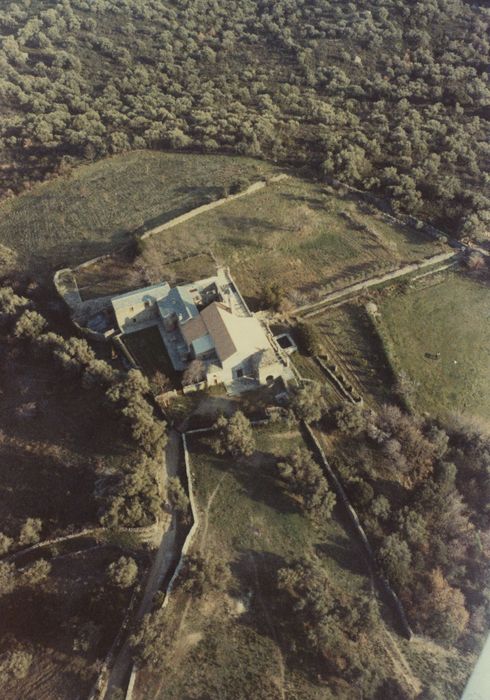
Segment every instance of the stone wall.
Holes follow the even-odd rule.
[[[363,545],[371,568],[375,574],[382,590],[390,604],[396,614],[400,629],[404,635],[409,640],[412,638],[413,634],[408,622],[403,606],[387,580],[380,572],[377,565],[375,556],[364,530],[354,509],[350,503],[340,481],[331,467],[320,444],[309,425],[303,422],[303,426],[306,437],[312,448],[315,455],[322,465],[326,474],[336,493],[337,497],[347,514],[350,522],[353,528]]]

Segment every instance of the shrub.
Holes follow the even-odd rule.
[[[251,424],[248,418],[240,411],[236,411],[234,415],[230,418],[224,416],[220,416],[213,426],[219,432],[217,437],[213,442],[213,448],[216,454],[223,454],[228,453],[234,456],[249,456],[255,451],[255,440]]]
[[[138,566],[135,560],[130,557],[121,556],[118,560],[110,563],[107,569],[108,578],[111,584],[118,588],[125,589],[134,585],[138,575]]]
[[[321,334],[316,325],[306,321],[303,321],[297,324],[296,330],[298,345],[301,351],[309,355],[320,355],[323,351],[323,347]]]
[[[32,340],[40,336],[47,324],[46,320],[38,313],[32,310],[27,310],[22,315],[17,322],[15,329],[15,333],[16,337]]]
[[[301,388],[295,390],[292,402],[292,407],[295,413],[300,420],[304,420],[308,423],[320,420],[326,411],[326,402],[323,393],[323,389],[319,383],[309,383]]]

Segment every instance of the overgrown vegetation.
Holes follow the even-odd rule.
[[[490,560],[490,523],[485,499],[489,497],[488,471],[490,464],[490,441],[483,436],[448,429],[433,420],[410,416],[394,406],[384,406],[379,413],[349,407],[336,411],[335,422],[343,438],[337,440],[331,458],[378,553],[379,564],[399,594],[414,628],[449,645],[459,640],[462,648],[478,649],[490,621],[488,567]]]
[[[161,454],[166,442],[165,423],[155,416],[153,407],[149,400],[150,384],[139,370],[131,370],[126,374],[116,370],[104,360],[98,358],[86,340],[74,337],[66,338],[47,329],[47,320],[34,309],[23,310],[26,302],[16,295],[11,288],[5,288],[2,297],[2,312],[4,328],[12,331],[11,343],[17,350],[40,356],[43,361],[54,361],[79,391],[91,391],[102,404],[103,411],[116,414],[119,422],[118,431],[126,425],[132,440],[132,448],[119,469],[105,471],[102,467],[102,474],[97,486],[98,497],[101,504],[99,516],[102,523],[111,527],[126,526],[132,527],[152,524],[161,512],[162,499],[158,483],[158,473],[161,469]],[[26,529],[27,523],[20,535],[20,544],[26,544],[33,539]],[[107,422],[104,415],[102,423]],[[29,527],[33,529],[34,521]]]
[[[325,173],[371,190],[391,194],[397,207],[425,212],[462,234],[484,236],[488,204],[482,193],[486,103],[489,95],[483,58],[488,51],[486,32],[487,11],[482,4],[468,4],[461,0],[410,4],[390,0],[381,7],[371,0],[357,4],[326,2],[305,3],[287,0],[257,3],[249,0],[223,4],[212,2],[179,5],[161,0],[114,3],[109,0],[67,0],[62,3],[11,3],[0,15],[3,114],[0,127],[4,156],[3,193],[18,191],[51,171],[68,167],[72,158],[96,158],[112,153],[141,147],[232,151],[281,159],[315,160]]]

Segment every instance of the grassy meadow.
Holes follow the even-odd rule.
[[[288,648],[291,609],[283,609],[278,602],[275,580],[277,570],[310,553],[316,553],[334,585],[343,591],[345,603],[355,615],[365,616],[371,604],[374,616],[368,636],[362,634],[352,645],[352,655],[346,663],[356,662],[365,669],[361,685],[372,683],[371,672],[378,678],[400,676],[400,662],[392,656],[401,657],[404,643],[395,633],[389,634],[381,617],[362,550],[337,515],[315,527],[299,512],[275,476],[275,461],[303,442],[299,432],[274,426],[256,429],[257,451],[252,457],[236,461],[211,455],[205,438],[190,440],[191,460],[195,494],[199,505],[200,525],[193,543],[193,551],[205,557],[218,559],[230,565],[233,580],[225,593],[210,589],[200,598],[190,597],[178,589],[172,595],[165,616],[168,638],[163,677],[161,668],[141,672],[135,691],[135,700],[151,697],[168,700],[187,698],[214,697],[235,699],[296,697],[304,699],[323,698],[352,699],[353,686],[345,680],[350,671],[319,680],[318,669],[302,667]],[[419,687],[418,679],[410,677],[408,683]]]
[[[245,296],[253,303],[260,294],[264,283],[278,282],[292,303],[299,304],[316,298],[319,293],[352,283],[380,272],[436,253],[440,248],[421,233],[404,227],[389,224],[374,210],[350,195],[340,196],[313,182],[294,177],[270,185],[263,190],[229,203],[152,237],[147,243],[140,264],[156,278],[161,276],[160,270],[168,256],[188,251],[197,252],[210,247],[219,261],[230,266],[232,273]]]
[[[380,308],[382,318],[381,329],[387,336],[388,346],[393,348],[396,367],[405,371],[413,384],[415,403],[419,410],[443,417],[459,417],[486,431],[490,430],[490,318],[489,285],[463,274],[449,274],[434,284],[412,290],[405,294],[385,299]],[[438,359],[429,357],[439,355]]]
[[[222,156],[208,156],[148,151],[135,151],[130,153],[116,156],[76,168],[67,174],[35,187],[28,192],[5,202],[0,208],[0,243],[16,251],[24,264],[35,270],[49,271],[62,266],[72,266],[113,249],[128,240],[128,234],[135,231],[141,232],[162,223],[219,195],[223,186],[239,178],[255,180],[274,171],[274,166],[253,159]]]

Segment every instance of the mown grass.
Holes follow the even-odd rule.
[[[288,631],[293,613],[278,606],[275,579],[279,569],[308,554],[319,556],[330,578],[343,592],[351,607],[358,608],[361,615],[365,602],[373,597],[369,574],[360,547],[345,528],[337,514],[315,527],[297,508],[276,478],[275,461],[303,443],[299,431],[269,426],[255,430],[258,450],[252,457],[238,461],[212,455],[205,438],[198,439],[194,436],[189,442],[194,489],[199,507],[200,526],[193,544],[193,551],[228,564],[232,573],[232,581],[227,593],[209,591],[200,599],[175,592],[165,613],[169,636],[165,665],[165,683],[161,683],[161,668],[141,676],[134,698],[154,697],[169,700],[206,696],[244,700],[253,697],[280,698],[284,689],[287,697],[351,699],[354,687],[336,677],[318,682],[316,670],[297,666],[295,655],[288,652]],[[357,649],[360,663],[369,665],[370,643],[364,638]],[[377,673],[390,675],[391,671],[380,655]],[[373,639],[381,634],[381,621],[371,631]]]
[[[69,174],[35,187],[30,191],[3,204],[0,210],[0,242],[20,253],[24,263],[38,269],[51,270],[56,267],[72,266],[93,257],[110,251],[128,239],[128,234],[134,231],[144,231],[220,195],[222,187],[241,177],[254,181],[274,170],[274,166],[248,158],[139,151],[135,151],[76,168]]]
[[[489,297],[490,290],[487,284],[462,274],[447,274],[440,283],[411,290],[405,294],[386,299],[381,306],[382,321],[380,328],[388,335],[386,345],[394,349],[396,367],[405,371],[413,384],[415,403],[419,410],[444,417],[461,416],[486,430],[490,429],[490,328],[488,323]],[[425,354],[439,355],[439,359],[432,359]]]

